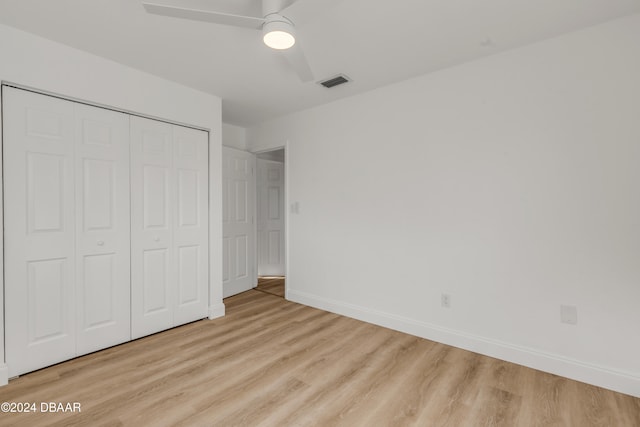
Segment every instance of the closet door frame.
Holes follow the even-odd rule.
[[[218,288],[214,286],[217,282],[212,276],[211,267],[221,264],[211,257],[220,251],[215,250],[216,241],[211,233],[215,228],[211,222],[211,200],[213,188],[211,180],[211,162],[215,160],[215,155],[211,154],[212,146],[211,129],[172,120],[116,107],[41,89],[2,80],[0,84],[0,117],[2,117],[5,99],[2,92],[5,88],[14,88],[29,91],[37,94],[51,96],[65,100],[127,114],[131,116],[146,118],[206,132],[209,155],[207,162],[209,191],[207,195],[207,206],[209,210],[208,220],[209,233],[206,237],[208,244],[209,256],[207,260],[208,267],[207,290],[207,303],[209,320],[224,316],[224,306],[219,298]],[[5,313],[4,308],[5,303],[4,292],[5,288],[4,271],[4,231],[0,241],[0,386],[8,384],[9,370],[6,361],[6,350],[5,346],[6,328],[4,320]],[[4,171],[3,146],[3,139],[4,125],[0,119],[0,178]],[[0,185],[0,222],[4,225],[4,185]]]

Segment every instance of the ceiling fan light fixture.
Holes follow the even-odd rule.
[[[270,48],[278,50],[285,50],[291,48],[295,43],[295,33],[293,24],[285,18],[276,14],[266,17],[267,20],[263,26],[263,42]]]

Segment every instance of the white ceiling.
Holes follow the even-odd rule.
[[[250,30],[147,14],[139,0],[0,0],[0,22],[116,61],[221,97],[223,101],[223,121],[242,126],[248,126],[268,119],[485,56],[619,17],[640,12],[640,0],[344,0],[311,23],[298,27],[298,37],[318,81],[342,72],[354,80],[349,84],[328,90],[315,83],[302,84],[281,55],[262,44],[260,33]],[[184,0],[185,5],[259,14],[261,0]]]

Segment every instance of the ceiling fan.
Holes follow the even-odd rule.
[[[295,26],[314,19],[324,11],[342,0],[298,0],[294,2],[290,0],[262,0],[262,16],[249,16],[193,7],[189,7],[186,0],[146,0],[142,3],[147,12],[155,14],[185,19],[195,20],[246,28],[262,31],[264,43],[271,48],[282,51],[302,82],[308,82],[313,80],[314,76],[301,47],[300,42],[296,38]]]

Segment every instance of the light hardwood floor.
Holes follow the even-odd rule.
[[[264,292],[270,293],[280,297],[284,298],[285,294],[285,277],[259,277],[257,285],[255,289]]]
[[[286,301],[273,295],[252,290],[225,300],[228,316],[211,321],[204,320],[86,356],[23,376],[0,389],[0,401],[27,402],[81,402],[82,413],[62,414],[0,414],[0,425],[107,426],[405,426],[640,426],[640,399],[580,383]]]

